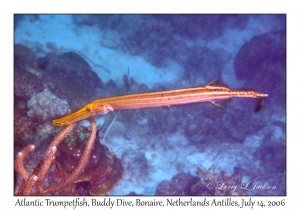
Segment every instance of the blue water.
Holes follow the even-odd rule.
[[[180,173],[184,173],[196,179],[201,182],[195,171],[199,165],[207,170],[214,164],[216,174],[230,174],[232,179],[237,170],[242,177],[238,185],[249,183],[249,189],[243,192],[247,195],[286,195],[286,20],[286,15],[15,15],[15,33],[14,42],[28,47],[32,52],[32,56],[20,53],[15,61],[15,115],[19,117],[14,126],[21,132],[15,132],[15,154],[25,145],[32,143],[46,147],[46,142],[51,140],[61,128],[52,128],[51,120],[75,111],[95,99],[127,94],[187,88],[207,85],[211,81],[216,79],[218,83],[231,89],[254,90],[269,94],[265,100],[242,98],[236,98],[226,102],[224,110],[210,103],[206,103],[147,109],[121,111],[113,123],[109,125],[118,112],[95,118],[98,125],[107,128],[100,134],[100,141],[105,137],[103,144],[121,160],[124,168],[124,177],[108,195],[127,195],[131,193],[142,195],[155,195],[158,186],[162,181],[171,179]],[[202,195],[200,190],[191,190],[188,185],[185,189],[177,189],[179,193],[187,195]],[[254,183],[272,188],[256,189]],[[43,151],[32,155],[41,158]],[[31,161],[28,168],[33,168],[36,162]],[[89,124],[83,122],[84,127]]]

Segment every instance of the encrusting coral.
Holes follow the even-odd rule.
[[[26,156],[35,149],[35,145],[31,144],[25,147],[21,152],[17,153],[15,160],[15,168],[16,172],[20,174],[23,179],[23,182],[16,195],[44,195],[53,193],[58,191],[67,186],[77,178],[84,170],[87,164],[90,155],[93,148],[96,137],[96,133],[97,129],[94,119],[90,118],[88,120],[90,123],[91,133],[87,143],[85,149],[77,166],[65,179],[58,183],[44,188],[42,185],[43,180],[45,179],[52,163],[55,158],[57,147],[61,142],[70,132],[78,123],[71,124],[63,129],[54,139],[48,147],[45,153],[44,157],[41,161],[35,168],[30,176],[24,166],[23,161]]]
[[[52,119],[56,117],[65,115],[70,113],[70,109],[68,104],[66,100],[62,99],[60,99],[55,95],[51,93],[51,91],[44,89],[43,91],[37,94],[34,94],[29,101],[28,100],[27,106],[29,110],[27,113],[28,116],[32,118],[36,118],[43,122],[49,119]],[[57,104],[54,107],[53,104]]]

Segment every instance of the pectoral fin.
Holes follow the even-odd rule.
[[[225,108],[225,104],[224,104],[220,102],[214,101],[210,101],[211,103],[219,107],[220,108]]]
[[[170,111],[173,112],[174,112],[173,106],[172,108],[169,104],[168,106],[167,106]]]

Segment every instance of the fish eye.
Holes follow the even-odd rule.
[[[91,112],[93,110],[89,107],[86,107],[86,111]]]
[[[55,125],[58,126],[63,126],[63,123],[59,122],[56,122]]]

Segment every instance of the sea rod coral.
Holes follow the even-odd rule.
[[[87,120],[90,122],[91,133],[81,158],[77,166],[69,176],[64,179],[60,182],[50,186],[44,188],[42,185],[43,180],[45,179],[52,163],[55,158],[57,147],[60,143],[71,131],[78,123],[71,124],[62,130],[54,139],[48,147],[45,153],[44,157],[41,161],[35,168],[30,176],[24,166],[23,161],[26,156],[35,149],[35,145],[31,144],[27,146],[16,155],[15,164],[15,168],[16,172],[20,174],[23,179],[23,182],[16,195],[44,195],[53,193],[58,191],[65,187],[75,180],[84,170],[87,164],[90,155],[93,148],[96,137],[96,133],[97,129],[94,119],[91,118]]]

